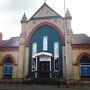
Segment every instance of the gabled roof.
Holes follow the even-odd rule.
[[[85,34],[73,34],[72,43],[73,44],[90,44],[90,37]]]
[[[39,10],[27,21],[37,19],[42,19],[45,18],[43,19],[48,18],[62,18],[63,20],[63,17],[61,16],[50,7],[45,3],[39,8]]]
[[[11,39],[2,41],[1,45],[0,46],[1,47],[6,48],[15,47],[19,47],[19,37],[12,37]]]

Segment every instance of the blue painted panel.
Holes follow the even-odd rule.
[[[52,54],[54,58],[54,42],[59,42],[59,58],[58,65],[59,63],[58,67],[59,65],[58,69],[59,67],[59,71],[61,74],[63,70],[61,69],[63,69],[62,66],[62,41],[60,36],[58,32],[53,28],[47,25],[45,25],[40,27],[33,33],[33,34],[29,43],[29,50],[30,48],[29,53],[29,70],[31,73],[31,68],[32,64],[31,66],[32,62],[32,45],[33,43],[37,43],[37,54],[39,52],[43,52],[43,38],[44,36],[48,36],[48,48],[47,52],[52,53]],[[54,71],[54,61],[53,57],[51,63],[52,71]]]
[[[4,67],[4,75],[12,75],[12,67]]]
[[[88,65],[84,65],[86,66],[81,66],[81,76],[90,76],[90,66]]]

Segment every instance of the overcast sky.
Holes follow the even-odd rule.
[[[3,34],[3,39],[8,39],[15,36],[19,36],[21,31],[21,26],[20,21],[22,17],[24,12],[26,13],[27,17],[28,20],[43,4],[44,2],[44,0],[0,0],[0,32],[4,33]],[[83,34],[82,33],[86,34],[90,36],[90,9],[89,11],[90,7],[90,0],[66,0],[66,8],[68,8],[72,16],[72,27],[73,33],[79,33]],[[53,9],[58,13],[64,17],[64,0],[46,0],[46,3]]]

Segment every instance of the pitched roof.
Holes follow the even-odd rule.
[[[3,42],[1,44],[0,47],[8,48],[11,47],[19,47],[19,37],[13,37],[8,40],[1,41]]]
[[[72,43],[73,44],[90,44],[90,37],[85,34],[73,34]]]
[[[31,20],[37,19],[41,19],[45,18],[43,19],[48,18],[54,18],[52,17],[57,18],[62,18],[63,20],[63,17],[61,16],[50,7],[45,3],[37,10],[37,12],[27,21],[29,22]]]
[[[90,44],[90,37],[85,34],[73,34],[72,43],[73,44]],[[19,47],[19,41],[20,37],[13,37],[8,40],[3,40],[1,45],[0,46],[2,48],[8,48],[15,47]]]

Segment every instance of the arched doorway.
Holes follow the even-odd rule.
[[[80,74],[81,78],[90,78],[90,58],[88,54],[87,55],[83,55],[80,59]]]
[[[33,34],[32,35],[29,42],[29,76],[32,72],[34,74],[31,76],[36,77],[52,77],[52,75],[48,73],[49,72],[54,72],[59,74],[60,75],[61,75],[63,70],[61,69],[63,69],[62,66],[62,40],[60,34],[60,32],[59,32],[54,28],[50,26],[45,24],[46,25],[43,25],[37,28]],[[46,69],[47,71],[47,73],[49,75],[43,75],[46,74],[45,71]],[[40,71],[44,70],[43,71],[43,72]]]
[[[2,64],[3,62],[3,78],[9,79],[12,78],[13,66],[13,61],[11,57],[7,56],[6,56],[3,61]]]

